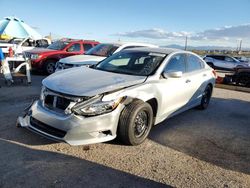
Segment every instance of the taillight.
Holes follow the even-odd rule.
[[[212,72],[215,78],[217,77],[216,72],[213,68]]]

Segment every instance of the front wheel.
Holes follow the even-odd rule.
[[[118,136],[123,143],[130,145],[138,145],[142,143],[147,137],[151,129],[153,122],[153,112],[151,106],[147,103],[138,100],[138,101],[133,102],[126,106],[124,110],[122,112],[119,120],[118,131]]]
[[[202,95],[202,97],[200,105],[197,107],[202,110],[203,110],[207,108],[209,104],[211,98],[212,92],[212,88],[209,84],[204,91]]]
[[[55,66],[56,62],[51,60],[49,60],[45,63],[44,70],[46,74],[51,74],[55,72]]]

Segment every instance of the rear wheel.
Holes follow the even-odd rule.
[[[56,62],[53,60],[49,60],[45,62],[44,69],[45,73],[50,74],[54,73],[55,72],[55,68]]]
[[[212,92],[212,88],[209,84],[204,91],[202,95],[202,97],[200,105],[197,107],[202,110],[203,110],[207,108],[209,104],[211,98]]]
[[[131,145],[138,145],[142,143],[147,137],[151,129],[153,122],[153,112],[151,106],[147,103],[138,100],[138,101],[133,102],[126,106],[124,110],[122,111],[119,122],[118,129],[118,136],[120,140],[126,144]]]

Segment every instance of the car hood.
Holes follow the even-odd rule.
[[[93,69],[85,67],[77,67],[75,68],[68,69],[61,71],[57,72],[44,79],[42,82],[44,86],[56,92],[62,93],[75,96],[95,96],[95,95],[113,91],[119,89],[130,86],[142,83],[146,80],[146,76],[136,76],[130,75],[120,74]]]
[[[75,55],[73,56],[67,57],[60,60],[61,63],[74,64],[86,64],[86,62],[97,62],[101,61],[107,57],[98,56],[90,55]]]

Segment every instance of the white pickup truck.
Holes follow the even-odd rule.
[[[32,48],[41,47],[46,47],[51,44],[51,41],[49,39],[45,38],[40,39],[36,40],[29,38],[14,38],[10,40],[5,42],[0,42],[0,49],[1,47],[3,52],[6,56],[9,52],[9,48],[11,47],[15,54],[22,54],[24,51],[34,49]]]

